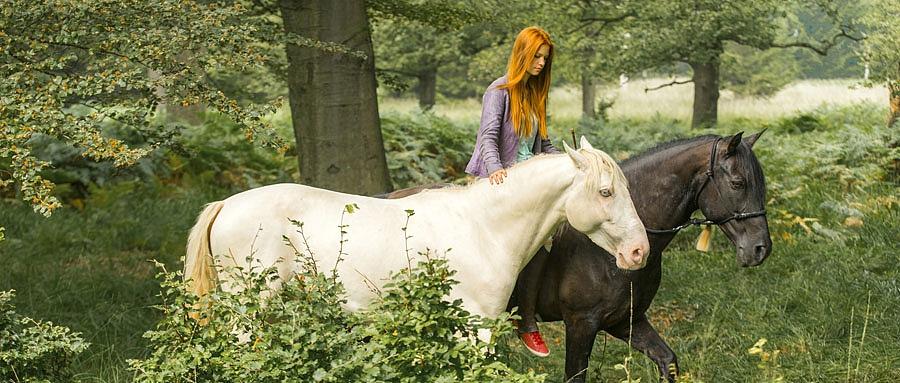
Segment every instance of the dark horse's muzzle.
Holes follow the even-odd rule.
[[[736,248],[736,258],[739,264],[743,267],[748,267],[757,266],[764,262],[771,252],[772,248],[772,242],[767,225],[767,221],[764,216],[745,220],[739,223],[735,222],[725,225],[720,226],[734,244]]]

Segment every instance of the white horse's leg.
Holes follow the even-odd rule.
[[[492,331],[488,329],[479,329],[477,333],[477,335],[478,339],[485,343],[489,343],[491,341],[492,337]]]

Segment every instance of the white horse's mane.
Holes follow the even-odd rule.
[[[613,158],[604,151],[595,149],[586,149],[582,148],[577,151],[588,160],[588,166],[585,186],[591,190],[598,190],[603,187],[608,187],[614,192],[614,187],[622,182],[627,186],[627,180],[622,171]],[[568,155],[564,153],[558,154],[543,154],[535,156],[525,161],[520,162],[507,169],[508,172],[515,172],[539,162],[545,161]],[[459,185],[453,184],[444,188],[434,189],[426,189],[421,192],[435,193],[446,192],[457,192],[470,189],[472,187],[482,182],[489,182],[484,178],[479,178],[465,185]],[[605,172],[611,174],[611,185],[600,185],[601,175]]]

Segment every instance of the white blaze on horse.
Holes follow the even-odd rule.
[[[506,179],[501,185],[491,185],[485,178],[465,187],[426,191],[406,198],[389,200],[340,193],[297,184],[280,184],[256,188],[207,205],[190,233],[184,276],[190,279],[194,292],[201,295],[215,288],[216,265],[225,266],[235,264],[246,268],[248,260],[257,266],[277,268],[281,280],[286,280],[298,272],[294,250],[284,244],[284,235],[299,249],[306,250],[303,239],[289,219],[304,222],[303,232],[319,270],[331,270],[334,266],[347,292],[346,308],[353,311],[366,308],[375,297],[372,287],[381,288],[391,273],[408,267],[407,255],[432,249],[445,257],[459,282],[452,291],[450,299],[460,298],[468,311],[482,316],[495,317],[504,311],[519,273],[560,224],[566,221],[616,258],[618,266],[625,269],[637,269],[644,266],[649,249],[646,233],[632,202],[624,175],[610,156],[593,148],[583,137],[578,151],[565,146],[566,154],[541,155],[510,168]],[[358,211],[341,216],[346,204],[357,204]],[[341,250],[340,224],[347,225],[345,241]],[[414,211],[405,234],[400,229],[406,225],[408,208]],[[346,254],[340,262],[336,259],[342,251]],[[228,288],[228,280],[221,280],[223,288]]]

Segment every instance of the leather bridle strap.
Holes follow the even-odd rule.
[[[741,220],[766,215],[766,210],[764,209],[759,211],[746,213],[736,213],[729,217],[720,220],[696,219],[691,219],[686,223],[670,229],[658,229],[644,228],[648,233],[655,234],[663,234],[676,233],[685,228],[690,226],[709,225],[721,225],[734,220]],[[703,190],[714,176],[715,162],[717,151],[717,147],[722,138],[717,137],[712,146],[710,155],[709,166],[705,173],[707,176],[698,191],[695,198],[695,203],[699,208],[699,197]]]

